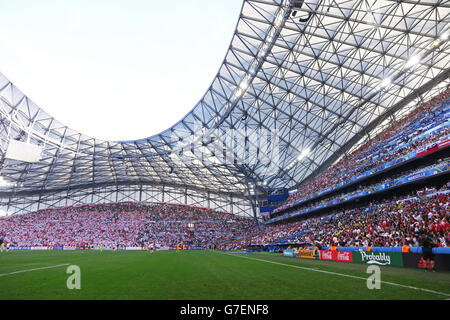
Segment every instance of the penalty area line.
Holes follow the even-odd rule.
[[[279,265],[300,269],[328,274],[344,277],[352,278],[367,281],[367,278],[340,273],[328,271],[312,268],[304,267],[272,261],[261,259],[245,256],[226,253],[221,253],[223,254],[236,257],[241,258],[258,261]],[[450,294],[433,290],[422,288],[406,285],[404,285],[392,282],[384,281],[381,280],[380,282],[385,284],[422,291],[434,294],[442,295],[450,298]]]
[[[43,267],[30,269],[15,271],[13,272],[0,274],[0,277],[16,274],[22,273],[35,271],[40,270],[55,268],[61,267],[63,266],[67,266],[69,265],[67,262],[66,264],[62,264],[50,266]]]

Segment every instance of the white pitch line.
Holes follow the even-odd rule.
[[[317,269],[281,263],[272,261],[244,256],[225,253],[221,253],[223,254],[236,257],[265,262],[280,265],[301,269],[305,270],[318,272],[351,278],[367,281],[367,278],[356,276],[350,275],[334,272]],[[411,289],[418,290],[430,293],[442,295],[450,298],[450,294],[432,290],[428,289],[411,286],[390,282],[384,281],[379,281],[382,283]]]
[[[65,266],[69,265],[67,262],[66,264],[62,264],[50,266],[38,268],[30,269],[15,271],[13,272],[0,274],[0,277],[21,273],[34,271],[46,269],[55,268],[63,266]]]

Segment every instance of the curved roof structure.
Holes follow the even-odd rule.
[[[196,190],[242,196],[249,185],[276,188],[294,188],[329,166],[357,143],[367,138],[385,122],[405,111],[449,79],[450,49],[448,38],[450,2],[442,0],[404,1],[382,0],[245,0],[234,35],[219,71],[202,98],[188,114],[170,128],[154,136],[133,141],[105,141],[83,135],[59,122],[29,99],[0,73],[0,146],[2,157],[1,175],[12,182],[12,186],[0,191],[1,197],[12,199],[70,190],[118,185],[163,185],[173,187],[188,187]],[[24,141],[44,147],[40,161],[31,164],[4,158],[10,139]]]

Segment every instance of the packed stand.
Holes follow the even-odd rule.
[[[16,215],[0,218],[0,237],[7,243],[13,246],[34,246],[57,247],[63,246],[76,247],[97,247],[114,248],[118,246],[173,246],[179,244],[206,245],[214,244],[218,241],[228,241],[240,235],[243,229],[252,227],[255,223],[251,219],[214,211],[209,209],[179,205],[123,203],[113,204],[85,205],[77,207],[66,207],[43,210],[26,214]]]
[[[227,248],[243,248],[252,245],[269,245],[290,238],[286,243],[301,243],[322,246],[388,246],[399,247],[404,245],[415,246],[420,246],[419,239],[421,233],[427,233],[438,242],[440,247],[450,247],[450,182],[445,186],[440,191],[433,187],[427,187],[418,191],[414,194],[396,199],[371,204],[366,207],[354,209],[343,212],[333,212],[326,215],[293,222],[269,225],[249,231],[238,239],[227,244]]]
[[[391,161],[414,151],[418,152],[423,148],[442,139],[449,138],[450,132],[449,126],[438,127],[450,119],[450,99],[449,99],[450,89],[446,91],[415,109],[411,112],[369,141],[351,154],[345,156],[338,162],[325,172],[299,188],[296,193],[292,194],[280,207],[283,207],[293,202],[345,181],[353,177]],[[424,135],[425,131],[429,134]]]
[[[438,167],[446,171],[450,169],[450,157],[446,157],[437,164],[430,165],[416,169],[411,169],[407,171],[385,178],[373,184],[365,186],[360,186],[354,190],[344,193],[340,193],[336,195],[326,198],[322,200],[316,201],[311,202],[306,205],[302,206],[300,210],[294,212],[309,212],[309,210],[320,209],[335,204],[334,200],[338,200],[339,202],[348,201],[357,197],[370,194],[374,192],[377,187],[382,186],[389,183],[395,186],[395,181],[399,181],[403,178],[413,176],[420,172],[424,172],[430,169]],[[292,213],[282,215],[279,217],[285,217],[288,215],[292,215]]]

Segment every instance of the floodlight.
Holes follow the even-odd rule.
[[[419,63],[420,62],[420,58],[417,54],[416,56],[411,57],[405,65],[406,68],[410,68],[415,65]]]
[[[303,150],[300,154],[297,159],[299,160],[297,161],[300,161],[305,158],[305,157],[309,155],[310,151],[309,148],[307,148]]]

